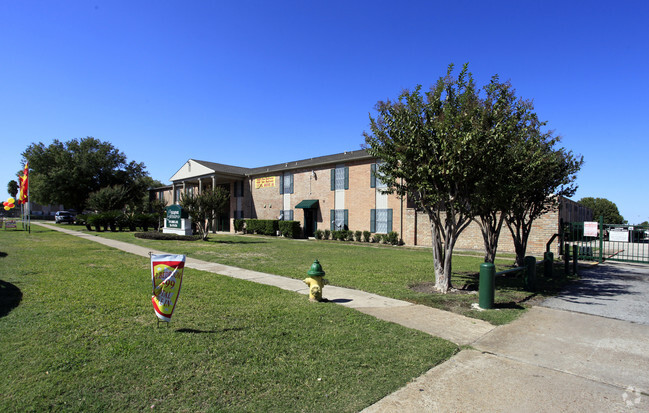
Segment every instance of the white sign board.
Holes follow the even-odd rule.
[[[629,240],[629,232],[626,230],[620,230],[616,231],[610,231],[609,234],[609,241],[626,242],[630,241]]]
[[[584,236],[591,237],[597,237],[598,235],[598,222],[584,222]]]

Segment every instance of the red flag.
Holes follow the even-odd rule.
[[[23,176],[19,177],[20,187],[20,195],[18,201],[18,202],[23,204],[28,202],[28,163],[26,163],[23,173]]]

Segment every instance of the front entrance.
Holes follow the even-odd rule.
[[[297,209],[303,209],[304,213],[304,217],[303,230],[305,238],[313,237],[317,226],[317,213],[319,206],[319,202],[316,198],[316,200],[304,200],[299,203],[294,207]]]
[[[315,231],[316,225],[317,209],[304,209],[304,234],[305,238],[313,237]]]

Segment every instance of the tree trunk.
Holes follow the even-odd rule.
[[[506,222],[511,233],[516,253],[516,259],[515,266],[520,267],[524,266],[524,262],[529,234],[531,230],[532,221],[526,223],[524,220],[512,219],[507,219]]]
[[[499,237],[505,215],[503,214],[498,215],[494,213],[489,215],[481,216],[479,220],[476,220],[480,226],[484,244],[484,261],[490,263],[494,263],[497,250]]]
[[[435,227],[435,224],[431,223],[432,246],[433,254],[433,260],[435,276],[435,288],[438,292],[446,293],[451,286],[450,273],[446,271],[446,262],[441,238]]]

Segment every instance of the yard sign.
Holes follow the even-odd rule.
[[[181,255],[159,254],[161,255],[151,255],[151,270],[153,290],[152,302],[156,314],[160,321],[169,322],[175,308],[180,291],[182,282],[185,259],[185,255]]]

